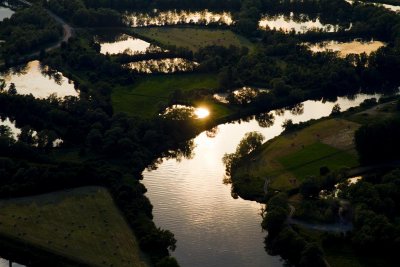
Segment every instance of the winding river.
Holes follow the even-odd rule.
[[[280,134],[283,130],[281,126],[284,120],[291,119],[296,123],[329,115],[335,103],[318,101],[307,101],[302,103],[303,111],[299,116],[299,110],[287,110],[273,111],[275,122],[270,128],[262,128],[255,119],[244,122],[238,122],[219,125],[215,135],[203,132],[194,139],[195,146],[192,159],[183,159],[179,162],[174,159],[165,159],[158,165],[158,169],[153,171],[147,170],[143,172],[144,178],[143,182],[148,190],[147,195],[154,206],[154,220],[157,226],[170,230],[174,233],[177,240],[177,250],[172,253],[183,267],[212,267],[222,266],[239,267],[248,266],[257,267],[266,266],[275,267],[284,265],[279,256],[269,256],[264,249],[264,240],[266,233],[262,231],[260,224],[262,219],[259,213],[264,206],[259,203],[232,197],[231,192],[231,186],[223,184],[224,172],[224,166],[221,160],[224,154],[233,152],[245,133],[252,131],[260,131],[268,140]],[[380,96],[360,94],[351,99],[341,97],[337,100],[343,111],[351,107],[357,106],[366,99]]]

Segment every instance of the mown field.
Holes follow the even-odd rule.
[[[187,48],[195,52],[202,47],[213,45],[228,47],[232,45],[239,47],[247,47],[251,50],[255,46],[249,40],[244,37],[234,33],[229,30],[199,28],[177,27],[147,27],[145,28],[138,28],[133,30],[135,33],[148,39],[156,41],[158,43],[169,46],[174,46]]]
[[[83,263],[95,266],[148,266],[147,261],[139,250],[138,242],[116,206],[107,190],[99,187],[84,187],[80,188],[36,196],[4,200],[0,200],[0,234],[23,241],[32,245]]]
[[[357,155],[354,150],[353,137],[360,124],[342,119],[326,119],[318,122],[310,126],[295,132],[281,135],[264,144],[257,154],[252,155],[252,159],[245,162],[235,171],[232,179],[241,192],[245,194],[253,194],[256,192],[262,196],[265,179],[267,178],[271,181],[270,186],[275,189],[286,190],[298,187],[303,180],[309,176],[318,176],[320,167],[328,167],[331,171],[343,167],[354,167],[358,165]]]
[[[218,80],[215,74],[171,74],[169,75],[158,75],[148,76],[138,81],[132,86],[115,88],[112,93],[112,100],[113,106],[116,112],[124,112],[128,114],[143,117],[151,117],[158,114],[160,106],[167,104],[170,95],[177,89],[185,92],[197,89],[213,89],[218,87]],[[211,116],[214,118],[222,117],[228,115],[231,111],[223,105],[209,101],[206,103],[200,103],[210,108]]]

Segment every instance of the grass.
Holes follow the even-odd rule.
[[[159,111],[159,107],[168,103],[169,96],[177,89],[179,89],[183,92],[193,91],[192,90],[205,88],[210,89],[218,88],[218,83],[216,75],[210,74],[172,74],[170,75],[148,76],[136,82],[133,86],[121,87],[115,88],[112,93],[112,101],[115,111],[120,112],[124,112],[128,114],[148,118],[156,115]],[[209,107],[213,117],[221,117],[230,114],[230,110],[222,104],[215,103],[211,101],[203,104]]]
[[[264,194],[263,189],[264,183],[266,178],[272,179],[269,187],[280,190],[287,190],[298,187],[299,183],[293,183],[293,177],[300,181],[309,175],[319,175],[319,168],[323,166],[327,166],[332,170],[345,166],[353,167],[357,165],[356,154],[354,150],[353,137],[355,132],[360,126],[359,124],[342,119],[324,119],[298,131],[288,134],[284,134],[277,137],[264,144],[255,154],[251,155],[252,160],[247,160],[240,165],[234,172],[232,176],[232,180],[237,189],[241,192],[249,196],[253,195],[260,196]]]
[[[331,170],[339,169],[345,167],[350,167],[357,166],[358,162],[355,155],[346,152],[325,144],[317,142],[308,146],[301,150],[278,159],[279,161],[285,169],[290,171],[300,182],[309,176],[314,176],[319,174],[320,167],[326,166]]]
[[[83,187],[77,189],[69,190],[36,196],[6,200],[0,200],[0,233],[9,237],[29,243],[35,246],[83,263],[96,266],[149,266],[139,249],[137,240],[117,208],[107,190],[99,187]]]
[[[187,48],[194,52],[199,50],[202,47],[213,45],[228,47],[232,45],[238,47],[246,47],[251,50],[255,47],[249,40],[244,37],[234,33],[230,30],[212,29],[200,28],[178,27],[148,27],[144,28],[139,28],[132,30],[137,34],[147,39],[153,40],[163,45],[181,47]]]

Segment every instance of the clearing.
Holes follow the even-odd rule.
[[[198,51],[200,48],[213,45],[228,47],[232,45],[238,47],[246,47],[251,50],[255,47],[249,40],[244,37],[234,33],[230,30],[229,30],[198,28],[180,27],[147,27],[143,28],[137,28],[133,30],[134,33],[149,40],[153,40],[161,45],[181,47],[187,48],[194,52]]]
[[[101,187],[84,187],[29,197],[0,200],[0,234],[18,240],[28,243],[35,247],[87,264],[95,266],[148,266],[147,262],[139,248],[138,241],[116,206],[107,190]]]

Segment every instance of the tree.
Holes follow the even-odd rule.
[[[255,119],[258,123],[260,127],[267,128],[273,126],[275,119],[274,115],[272,113],[268,112],[266,113],[262,113],[258,115],[255,116]]]
[[[156,267],[179,267],[179,265],[176,259],[171,257],[166,257],[162,259],[156,264]]]
[[[226,167],[226,174],[231,176],[232,170],[239,162],[242,158],[248,155],[255,150],[261,146],[265,138],[261,133],[257,132],[248,132],[250,133],[246,133],[244,137],[240,142],[236,149],[235,153],[225,153],[222,160]]]
[[[320,191],[320,185],[316,179],[315,178],[311,178],[306,180],[301,184],[300,189],[300,193],[306,198],[313,197],[317,197]]]
[[[341,108],[339,104],[335,104],[333,107],[330,115],[332,116],[336,116],[340,114],[341,110]]]
[[[304,267],[326,267],[325,261],[324,261],[323,257],[323,253],[322,249],[316,244],[314,243],[311,243],[307,244],[302,252],[299,266]]]
[[[10,95],[17,95],[18,92],[17,91],[16,87],[14,83],[11,83],[9,87],[8,92]]]
[[[282,123],[282,127],[284,128],[284,131],[290,131],[295,129],[296,127],[296,126],[291,119],[287,119]]]

